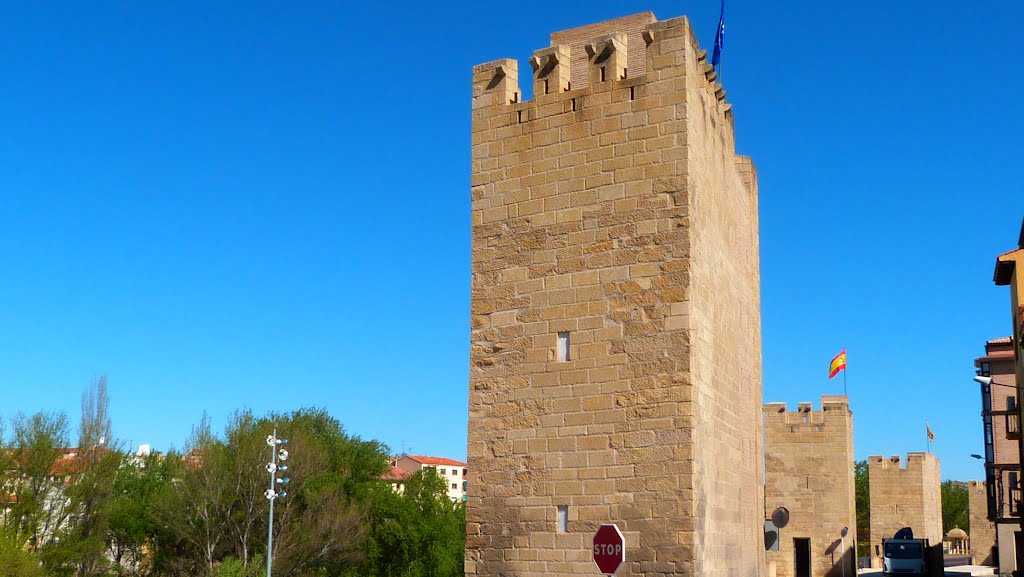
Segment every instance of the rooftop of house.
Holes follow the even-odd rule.
[[[423,465],[436,466],[440,465],[461,467],[465,467],[467,464],[463,462],[447,458],[441,457],[414,455],[406,455],[402,458],[410,459]]]
[[[396,466],[392,466],[380,477],[386,481],[399,482],[407,480],[412,474]]]

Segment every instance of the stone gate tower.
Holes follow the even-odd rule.
[[[788,411],[785,403],[764,404],[766,471],[767,475],[765,509],[769,514],[779,507],[785,507],[790,513],[789,524],[778,533],[777,545],[766,553],[769,567],[774,566],[776,577],[798,577],[802,574],[814,577],[856,576],[856,520],[853,430],[853,418],[846,395],[826,395],[821,398],[821,411],[813,411],[811,403],[799,403],[797,411]],[[848,528],[848,535],[842,539],[843,527]]]
[[[904,468],[898,455],[887,459],[877,455],[869,456],[868,462],[870,505],[870,528],[871,550],[874,565],[881,566],[881,543],[883,539],[893,538],[896,532],[905,527],[911,527],[915,538],[927,538],[931,547],[933,574],[942,575],[942,546],[943,536],[942,519],[940,462],[933,453],[909,452]]]
[[[554,34],[551,45],[531,57],[533,99],[521,98],[517,61],[504,58],[473,69],[472,188],[472,292],[467,575],[515,577],[593,574],[591,535],[601,523],[616,522],[626,535],[627,561],[619,576],[758,576],[764,569],[761,445],[761,368],[757,180],[751,159],[735,154],[732,109],[686,18],[659,21],[649,12]]]

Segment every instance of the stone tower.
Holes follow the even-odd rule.
[[[998,566],[996,542],[996,528],[994,522],[988,519],[988,509],[986,485],[984,481],[970,481],[968,485],[969,503],[969,523],[970,551],[974,559],[974,563],[979,565]]]
[[[595,573],[590,542],[597,525],[616,522],[626,536],[627,560],[619,576],[758,576],[763,570],[763,494],[761,490],[761,374],[757,186],[753,163],[734,151],[733,115],[724,93],[686,18],[658,21],[649,12],[559,33],[531,58],[533,99],[521,98],[517,61],[503,58],[473,69],[472,158],[472,288],[467,575],[522,577]]]
[[[845,575],[852,577],[856,574],[855,555],[856,522],[854,472],[853,421],[846,396],[822,396],[820,411],[813,411],[810,403],[800,403],[796,411],[788,411],[785,403],[764,404],[766,471],[766,510],[769,514],[780,506],[790,511],[790,522],[780,533],[778,550],[766,552],[768,564],[774,565],[777,577],[795,577],[798,564],[812,577],[842,577],[845,562]],[[849,528],[844,550],[841,532],[844,527]],[[804,558],[798,559],[798,548]]]
[[[938,569],[942,568],[941,555],[943,537],[942,526],[940,478],[940,466],[938,458],[932,453],[912,452],[907,455],[906,467],[902,469],[900,456],[894,456],[888,459],[881,456],[870,456],[868,460],[870,507],[870,527],[871,553],[877,562],[881,555],[881,541],[892,537],[900,528],[911,527],[915,538],[927,538],[933,549],[937,547],[939,556]]]

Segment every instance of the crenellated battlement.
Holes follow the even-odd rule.
[[[713,114],[726,120],[725,124],[732,125],[731,105],[726,102],[726,94],[704,50],[700,49],[688,19],[684,16],[658,22],[651,13],[643,13],[552,34],[552,46],[537,50],[529,60],[533,78],[533,98],[524,101],[518,80],[518,62],[512,59],[500,59],[474,67],[473,92],[474,114],[499,115],[513,125],[535,121],[566,112],[582,112],[591,104],[602,105],[614,102],[645,100],[640,106],[653,107],[677,103],[687,90],[695,87],[703,91]],[[686,83],[688,77],[698,82]],[[500,120],[496,125],[508,125]]]
[[[907,454],[906,462],[904,464],[899,454],[888,458],[878,455],[869,456],[869,470],[874,471],[874,470],[898,472],[914,471],[919,472],[926,466],[938,466],[938,459],[932,453],[916,452],[911,452]]]
[[[789,411],[786,402],[779,402],[767,403],[763,405],[763,412],[766,426],[779,425],[791,426],[795,429],[802,425],[815,426],[842,421],[848,421],[852,416],[847,397],[842,395],[827,395],[821,397],[821,409],[817,411],[813,410],[812,402],[799,402],[795,411]]]

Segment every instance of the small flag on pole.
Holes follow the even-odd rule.
[[[722,0],[721,5],[720,19],[716,33],[712,58],[712,66],[717,69],[720,63],[721,56],[721,52],[724,46],[724,35],[725,31],[724,12],[724,0]]]
[[[832,359],[829,370],[829,378],[832,379],[841,371],[845,371],[847,363],[845,349],[843,349],[837,356]]]
[[[926,432],[929,442],[933,442],[935,440],[934,435],[930,428],[930,426],[926,420]]]

